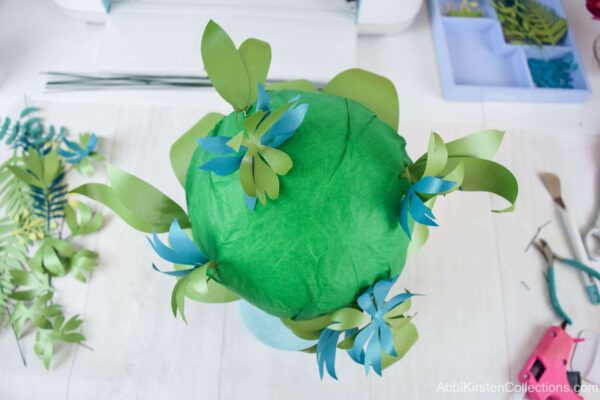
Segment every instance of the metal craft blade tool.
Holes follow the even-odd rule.
[[[569,212],[561,194],[561,187],[559,178],[555,174],[549,173],[542,173],[540,176],[547,190],[551,196],[558,210],[564,231],[570,243],[571,247],[576,259],[581,263],[589,265],[590,261],[587,253],[580,233],[573,217]],[[591,303],[596,305],[600,304],[600,293],[593,279],[592,275],[584,272],[583,277],[585,286],[588,297]]]

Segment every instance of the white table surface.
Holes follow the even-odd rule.
[[[595,93],[585,105],[523,105],[488,103],[450,103],[441,99],[432,42],[425,11],[411,30],[395,37],[359,39],[359,65],[391,77],[398,87],[401,101],[401,134],[407,138],[409,154],[416,157],[425,149],[430,129],[439,132],[448,140],[484,127],[506,128],[509,132],[497,159],[512,169],[521,184],[517,210],[511,214],[495,215],[489,210],[503,204],[486,194],[455,194],[437,202],[435,211],[441,226],[435,229],[426,248],[409,261],[398,285],[427,295],[413,302],[420,339],[404,359],[386,371],[383,379],[365,373],[341,352],[338,358],[338,382],[327,379],[319,381],[314,355],[278,352],[257,342],[243,327],[235,304],[215,306],[188,302],[188,326],[171,316],[169,298],[173,281],[152,271],[149,264],[156,259],[143,237],[111,215],[102,231],[85,243],[100,252],[102,262],[88,285],[64,278],[56,290],[68,313],[81,313],[85,321],[84,332],[93,352],[80,347],[59,347],[51,372],[46,371],[33,355],[31,334],[24,339],[29,366],[22,367],[11,330],[0,330],[0,400],[77,399],[393,399],[509,399],[509,394],[445,393],[437,391],[439,383],[503,384],[516,379],[516,375],[547,325],[558,322],[550,307],[543,275],[543,263],[537,253],[523,251],[538,226],[549,220],[555,221],[543,233],[559,253],[568,254],[553,207],[536,174],[549,169],[563,178],[567,201],[584,228],[591,222],[597,206],[600,118],[600,73],[590,52],[592,37],[600,33],[600,25],[591,23],[580,4],[568,1],[568,11]],[[13,0],[0,3],[0,62],[6,73],[0,100],[0,114],[14,114],[20,109],[23,92],[44,109],[49,122],[65,123],[73,132],[93,130],[104,138],[101,148],[111,162],[151,182],[183,204],[184,194],[170,171],[167,148],[183,131],[209,110],[227,111],[227,107],[211,92],[185,93],[166,104],[157,93],[148,93],[143,101],[137,93],[44,95],[40,92],[42,81],[33,74],[54,57],[80,56],[84,66],[86,57],[71,48],[80,41],[97,41],[90,28],[65,18],[42,0]],[[572,335],[584,328],[600,331],[599,309],[588,304],[578,274],[559,266],[557,273],[561,302],[577,323],[569,331]],[[28,24],[9,16],[27,9]],[[600,392],[584,398],[600,400]],[[96,180],[104,181],[103,171],[97,172]]]

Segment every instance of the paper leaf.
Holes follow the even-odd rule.
[[[398,321],[399,325],[395,327],[392,324],[391,328],[393,333],[394,347],[396,353],[396,357],[393,357],[383,352],[382,357],[382,368],[383,370],[402,358],[418,340],[418,333],[416,328],[410,320],[407,319],[403,321]]]
[[[242,145],[244,139],[244,135],[243,132],[241,132],[235,136],[226,143],[226,144],[236,152],[239,152],[240,148]]]
[[[209,279],[206,273],[207,269],[207,266],[202,266],[193,272],[190,277],[190,281],[185,290],[185,295],[191,299],[199,302],[210,303],[226,303],[240,299],[238,295],[218,283],[213,279]],[[177,266],[176,264],[175,269],[184,268],[190,268],[186,266]]]
[[[337,310],[331,314],[331,319],[336,323],[327,327],[333,330],[346,330],[358,327],[371,321],[369,316],[363,312],[355,308],[347,307]]]
[[[449,156],[472,157],[491,160],[497,152],[502,142],[504,135],[504,131],[494,130],[487,130],[474,133],[453,141],[447,143],[446,146]]]
[[[428,239],[429,235],[429,229],[426,225],[420,224],[414,224],[414,226],[411,235],[411,240],[408,246],[407,253],[407,258],[412,256],[419,250],[424,246]]]
[[[493,193],[507,200],[511,205],[505,209],[499,210],[494,210],[494,212],[509,212],[514,210],[515,204],[518,194],[518,182],[512,173],[506,168],[499,164],[489,160],[470,158],[458,157],[451,159],[447,167],[448,170],[455,168],[457,164],[462,162],[464,166],[464,179],[461,188],[464,191],[471,191],[488,192]]]
[[[95,183],[89,183],[78,187],[72,190],[71,193],[80,194],[98,202],[108,207],[124,221],[130,226],[139,231],[147,233],[152,233],[155,227],[151,222],[144,220],[135,213],[128,209],[119,199],[117,195],[111,187],[107,185]],[[156,227],[158,233],[169,231],[168,230],[170,226],[162,225]]]
[[[156,227],[157,231],[162,232],[168,230],[173,220],[177,218],[182,228],[186,228],[190,227],[188,216],[180,206],[153,186],[142,180],[116,167],[109,164],[107,168],[108,177],[114,192],[122,204],[137,215],[143,220],[146,221]]]
[[[279,175],[283,175],[287,174],[292,167],[293,163],[292,159],[287,154],[282,151],[275,148],[269,147],[265,147],[260,153],[267,162],[274,172]]]
[[[269,198],[273,199],[277,199],[279,195],[279,180],[275,172],[257,155],[254,159],[254,177],[255,183],[257,190],[263,191],[267,194]]]
[[[290,108],[295,104],[291,102],[285,104],[281,106],[271,113],[261,122],[256,130],[256,135],[259,137],[263,136]]]
[[[330,315],[326,315],[310,320],[300,320],[296,321],[288,318],[283,318],[282,320],[285,325],[295,334],[299,337],[303,339],[310,340],[314,340],[319,339],[322,330],[331,324],[332,320]]]
[[[244,120],[243,125],[243,127],[249,132],[247,133],[253,134],[264,117],[266,113],[263,111],[257,111]]]
[[[249,152],[244,155],[240,167],[240,181],[246,195],[253,197],[257,196],[256,186],[255,185],[253,173],[253,157]]]
[[[211,20],[208,23],[204,31],[202,39],[201,48],[202,57],[205,69],[212,83],[219,94],[238,111],[245,110],[250,104],[250,83],[244,62],[232,40],[220,26]]]
[[[271,48],[269,44],[263,41],[253,38],[249,38],[243,42],[239,49],[239,53],[242,59],[246,69],[250,85],[250,95],[248,99],[248,104],[252,104],[256,101],[258,86],[259,83],[264,83],[267,77],[271,61]]]
[[[380,119],[396,130],[398,129],[399,113],[399,104],[397,92],[392,82],[388,79],[379,75],[360,69],[350,69],[339,74],[328,83],[323,90],[326,93],[348,98],[356,101],[362,104],[370,110]]]
[[[265,88],[268,90],[295,90],[309,92],[318,92],[317,88],[314,84],[307,80],[293,80],[289,81],[285,81],[277,82],[270,84]]]
[[[197,122],[171,146],[170,153],[170,160],[173,171],[182,187],[185,187],[187,171],[193,155],[196,149],[195,143],[196,139],[205,137],[224,116],[218,113],[209,113]]]
[[[441,137],[437,133],[431,132],[430,139],[428,148],[426,166],[424,171],[423,176],[437,176],[444,168],[447,162],[448,156],[448,152],[445,144]]]

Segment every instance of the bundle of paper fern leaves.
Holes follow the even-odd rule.
[[[568,29],[568,24],[566,19],[561,17],[551,8],[535,0],[494,0],[493,4],[502,27],[505,38],[507,42],[515,44],[534,44],[538,46],[549,45],[556,45],[566,36]]]
[[[82,320],[76,315],[67,319],[60,305],[55,302],[54,280],[61,277],[72,276],[84,283],[97,264],[97,254],[74,243],[75,237],[92,233],[101,228],[104,219],[100,213],[93,213],[87,205],[68,198],[67,176],[73,169],[87,175],[93,171],[91,160],[103,158],[96,152],[96,137],[93,133],[80,135],[79,143],[69,140],[65,129],[46,126],[34,107],[26,107],[15,122],[7,117],[0,126],[0,142],[7,146],[11,155],[0,167],[0,329],[6,328],[14,331],[25,364],[25,356],[19,339],[28,331],[35,331],[34,353],[43,360],[44,365],[49,368],[55,345],[59,342],[81,344],[85,339],[80,330]]]

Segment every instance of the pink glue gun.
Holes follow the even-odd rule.
[[[566,333],[564,329],[566,325],[564,322],[562,327],[554,326],[549,327],[519,374],[518,380],[527,386],[527,398],[531,400],[580,400],[584,399],[578,393],[581,383],[580,373],[566,370],[576,344],[584,339],[573,338]]]

